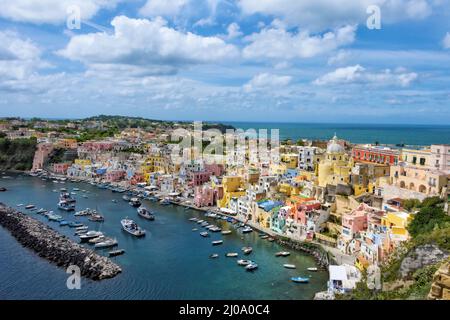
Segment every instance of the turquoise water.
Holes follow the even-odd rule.
[[[316,265],[311,256],[291,251],[291,256],[284,258],[274,257],[275,252],[286,249],[275,243],[260,239],[257,232],[243,235],[225,221],[210,220],[223,228],[232,230],[233,234],[225,236],[215,233],[209,238],[202,238],[199,234],[202,227],[187,220],[191,217],[204,217],[202,213],[176,206],[166,206],[144,201],[145,206],[157,211],[155,222],[139,219],[135,210],[121,199],[122,195],[81,183],[56,184],[31,177],[19,176],[14,179],[0,179],[0,185],[8,188],[8,192],[0,192],[0,201],[14,207],[19,203],[31,204],[56,211],[58,194],[51,191],[65,186],[70,190],[75,187],[89,191],[87,200],[81,197],[82,191],[77,192],[77,209],[96,208],[105,216],[105,223],[90,222],[84,217],[73,217],[72,213],[59,212],[68,220],[80,221],[117,239],[120,247],[126,250],[126,254],[112,259],[124,269],[118,277],[97,282],[82,278],[81,290],[69,290],[66,286],[67,275],[64,270],[40,258],[33,252],[23,247],[4,229],[0,226],[0,299],[311,299],[315,293],[326,288],[327,272],[313,273],[309,284],[295,284],[289,280],[292,276],[309,275],[305,268]],[[225,252],[240,252],[242,246],[252,246],[255,251],[248,257],[257,262],[260,268],[251,274],[238,266],[235,258],[225,258]],[[135,220],[147,231],[146,237],[141,239],[134,238],[120,230],[120,220],[127,216]],[[74,240],[73,229],[62,227],[35,213],[27,213],[48,224]],[[283,269],[284,262],[298,265],[296,270]],[[211,240],[224,239],[224,245],[212,247]],[[221,255],[218,259],[208,259],[213,252]],[[113,203],[111,199],[118,199],[118,204]],[[194,227],[200,229],[193,232]]]
[[[345,139],[353,143],[368,143],[393,144],[420,145],[443,144],[450,144],[450,126],[417,125],[367,124],[344,124],[294,123],[269,123],[235,122],[227,122],[232,126],[246,130],[250,128],[259,129],[280,129],[280,139],[298,139],[302,138],[311,139],[330,140],[335,132],[339,138]]]

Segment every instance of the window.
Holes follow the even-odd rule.
[[[420,158],[420,165],[425,165],[425,158]]]
[[[412,163],[415,164],[417,163],[417,158],[418,157],[414,156],[413,157]]]

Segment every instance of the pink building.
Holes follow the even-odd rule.
[[[43,169],[43,167],[45,160],[48,156],[53,150],[54,149],[53,144],[49,143],[41,143],[37,145],[37,149],[35,153],[33,162],[32,171],[35,171]]]
[[[343,215],[342,220],[342,236],[346,238],[352,239],[356,233],[366,231],[368,227],[369,221],[374,221],[377,217],[381,217],[384,213],[383,211],[369,206],[365,203],[361,203],[358,207],[351,212]]]
[[[223,175],[225,171],[224,168],[224,166],[220,164],[216,164],[214,163],[212,164],[206,164],[204,165],[204,169],[205,171],[210,173],[210,175],[213,175],[219,177]]]
[[[318,210],[322,207],[319,201],[312,201],[310,202],[304,203],[299,206],[296,214],[296,218],[295,215],[293,218],[299,222],[300,224],[305,225],[307,224],[308,213],[314,210]]]
[[[108,170],[105,175],[105,179],[109,182],[116,182],[121,180],[125,178],[126,175],[126,171],[122,170]]]
[[[208,206],[213,206],[214,204],[214,191],[210,186],[204,185],[206,186],[197,186],[195,189],[195,193],[194,202],[195,206],[199,207]]]
[[[57,174],[59,174],[66,175],[67,173],[68,168],[71,166],[71,163],[55,163],[53,166],[53,171]]]
[[[190,182],[192,186],[199,186],[209,181],[210,179],[211,173],[206,171],[201,171],[197,172],[191,172],[190,174],[190,178],[191,182]]]

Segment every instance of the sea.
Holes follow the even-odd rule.
[[[377,143],[385,145],[428,146],[432,144],[450,144],[450,125],[426,125],[392,124],[355,124],[333,123],[289,123],[257,122],[224,122],[224,123],[243,130],[254,129],[257,131],[260,129],[267,129],[270,136],[270,129],[278,129],[281,140],[289,139],[296,140],[302,139],[317,140],[329,140],[336,134],[340,139],[344,139],[353,143],[364,144],[373,144]]]
[[[316,292],[325,290],[328,275],[326,271],[308,272],[306,268],[316,266],[314,259],[305,253],[297,252],[260,238],[256,231],[245,235],[228,222],[205,217],[203,212],[172,205],[165,206],[144,200],[143,205],[156,212],[156,221],[148,221],[139,217],[136,210],[122,199],[123,194],[117,193],[84,183],[57,183],[23,175],[4,173],[0,177],[0,185],[9,191],[0,192],[0,201],[14,208],[19,204],[34,204],[38,208],[45,208],[63,216],[66,220],[79,221],[89,226],[89,230],[100,230],[105,234],[118,240],[118,247],[126,250],[124,255],[112,258],[122,269],[122,273],[111,279],[96,281],[82,278],[80,289],[68,289],[66,282],[70,275],[63,269],[45,260],[29,249],[22,247],[8,231],[0,226],[0,299],[132,299],[141,300],[152,299],[197,300],[214,299],[239,300],[243,299],[260,300],[276,299],[283,300],[295,300],[312,299]],[[57,210],[57,205],[60,187],[72,191],[76,187],[77,210],[88,208],[96,209],[104,215],[105,221],[101,223],[88,221],[86,217],[76,217],[71,213]],[[188,219],[193,217],[197,217],[218,225],[223,229],[232,230],[232,234],[211,233],[211,237],[205,239],[199,235],[203,227]],[[136,238],[121,230],[120,220],[126,217],[133,219],[148,232],[144,238]],[[77,242],[73,228],[59,226],[58,222],[49,222],[46,217],[19,207],[21,211],[49,225],[56,230]],[[240,258],[254,260],[260,267],[253,272],[249,272],[235,262]],[[289,279],[295,276],[311,277],[309,284],[296,284]],[[253,252],[248,256],[243,256],[241,249],[244,245],[253,247]],[[291,255],[287,257],[275,257],[277,251],[290,251]],[[239,258],[224,257],[227,252],[239,252]],[[222,245],[212,246],[211,241],[220,239],[224,241]],[[287,269],[282,266],[287,263],[297,265],[296,269]],[[214,253],[220,254],[218,259],[208,258]],[[99,254],[107,255],[107,250],[98,250]],[[12,178],[1,178],[6,175]]]

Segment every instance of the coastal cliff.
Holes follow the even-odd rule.
[[[79,266],[82,276],[95,280],[100,280],[114,277],[121,272],[121,268],[109,259],[97,254],[93,251],[82,246],[62,235],[43,223],[11,208],[9,208],[0,203],[0,224],[12,234],[22,245],[36,252],[40,257],[44,258],[60,267],[66,268],[71,265]]]

